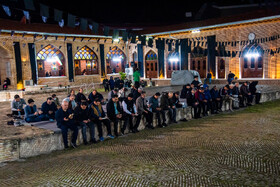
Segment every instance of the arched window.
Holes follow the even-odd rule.
[[[37,54],[38,73],[38,77],[42,77],[61,76],[65,76],[65,60],[64,56],[61,51],[52,45],[49,44],[40,50]]]
[[[106,56],[107,72],[108,74],[113,73],[118,73],[122,71],[123,73],[125,70],[125,61],[126,57],[123,51],[117,47],[116,46],[109,50],[109,51]]]
[[[244,47],[242,51],[242,59],[243,66],[240,67],[244,68],[242,70],[242,77],[245,78],[249,78],[262,77],[263,75],[263,50],[261,46],[255,43],[253,43]]]
[[[75,75],[87,75],[98,74],[98,62],[97,57],[93,50],[86,46],[84,46],[75,53],[74,58]]]

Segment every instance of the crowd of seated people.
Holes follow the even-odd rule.
[[[57,127],[61,129],[65,148],[69,148],[68,141],[68,130],[72,131],[71,147],[76,147],[76,142],[79,128],[81,131],[84,145],[88,144],[87,129],[89,129],[90,135],[90,143],[97,143],[95,136],[95,127],[96,125],[100,142],[104,141],[103,126],[107,128],[107,137],[111,139],[124,135],[127,128],[129,132],[135,133],[139,132],[138,128],[143,115],[145,119],[145,128],[154,129],[153,122],[153,115],[155,114],[158,128],[165,127],[173,123],[177,123],[176,118],[177,108],[181,108],[187,106],[193,108],[193,118],[197,119],[208,115],[208,112],[215,114],[221,112],[224,103],[229,103],[229,110],[232,111],[234,107],[234,102],[238,102],[240,107],[250,106],[253,100],[253,96],[258,94],[255,87],[257,83],[250,87],[246,81],[240,88],[238,83],[233,83],[224,86],[219,89],[214,85],[210,90],[208,84],[203,84],[195,77],[193,82],[184,86],[180,93],[179,91],[173,92],[170,91],[161,93],[157,92],[149,98],[146,97],[146,93],[142,87],[132,87],[130,90],[124,87],[121,89],[115,88],[108,93],[108,100],[106,101],[101,93],[94,89],[87,97],[84,93],[81,87],[76,95],[74,90],[60,103],[55,93],[44,102],[39,111],[34,101],[31,97],[26,104],[25,100],[16,95],[11,103],[13,115],[24,115],[25,122],[37,122],[47,120],[52,121],[56,121]],[[171,123],[167,124],[166,115],[168,115]],[[186,99],[186,102],[180,102],[181,99]],[[112,130],[111,123],[114,125]]]

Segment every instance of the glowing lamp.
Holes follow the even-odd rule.
[[[179,60],[180,59],[176,57],[173,57],[169,58],[169,61],[172,62],[178,62]]]
[[[112,60],[115,62],[121,62],[121,57],[114,57]]]
[[[200,33],[200,30],[198,28],[197,30],[193,30],[192,33]]]
[[[260,57],[260,54],[258,53],[246,53],[244,56],[247,58],[256,58]]]

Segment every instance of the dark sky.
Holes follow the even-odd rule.
[[[116,1],[101,0],[97,1],[93,0],[77,0],[73,1],[67,0],[34,0],[37,10],[33,13],[32,22],[41,22],[39,11],[39,3],[42,3],[52,8],[56,8],[65,11],[64,17],[66,17],[68,12],[80,17],[88,18],[99,23],[110,26],[131,27],[143,26],[176,24],[188,21],[193,21],[198,11],[204,3],[208,3],[208,7],[209,7],[213,4],[225,6],[228,5],[247,4],[251,3],[265,2],[265,0],[216,0],[212,1],[200,0],[180,0],[182,1],[175,0],[163,1],[165,0],[157,1],[124,1],[120,0]],[[208,12],[205,13],[203,19],[219,16],[218,12],[210,8],[208,8]],[[23,0],[18,0],[17,3],[12,3],[14,8],[24,8]],[[22,17],[22,12],[20,11],[12,15],[17,15],[13,19],[18,19]],[[192,12],[193,18],[185,18],[185,12]],[[16,0],[0,0],[0,4],[9,1],[16,1]],[[0,16],[5,18],[5,13],[2,12]],[[53,14],[50,10],[50,15],[53,16]],[[48,22],[52,22],[51,17]]]

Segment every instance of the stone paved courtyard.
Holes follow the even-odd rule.
[[[130,134],[120,138],[89,146],[81,146],[76,149],[55,152],[48,155],[44,155],[20,161],[2,164],[0,168],[0,186],[280,186],[280,100],[258,105],[232,113],[226,113],[169,126],[166,128],[142,131],[136,134]]]

